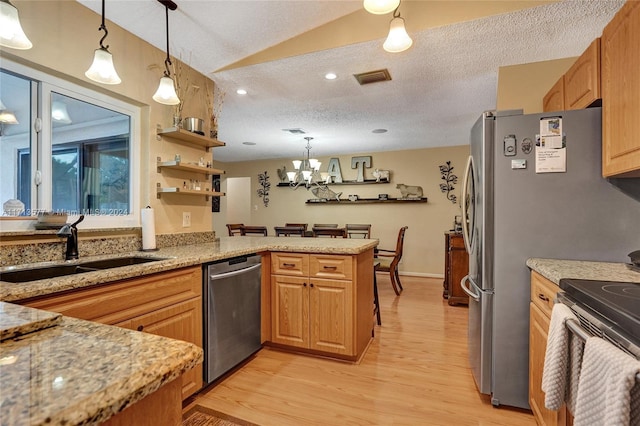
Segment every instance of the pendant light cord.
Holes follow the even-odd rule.
[[[169,50],[169,31],[168,12],[169,8],[165,3],[166,25],[166,49],[167,55],[165,61],[165,71],[164,76],[166,77],[170,77],[170,75],[169,66],[173,64],[172,63],[170,59]]]
[[[101,25],[98,30],[100,31],[104,31],[104,35],[100,40],[99,42],[101,49],[107,50],[109,47],[109,45],[104,45],[103,43],[105,39],[106,39],[108,35],[108,31],[105,24],[105,0],[102,0],[102,18]]]

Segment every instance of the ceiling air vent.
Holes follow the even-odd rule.
[[[391,77],[389,71],[386,69],[382,69],[380,70],[372,71],[358,74],[354,74],[354,76],[361,86],[362,85],[370,84],[372,83],[386,81],[390,81]]]
[[[300,134],[305,134],[307,133],[303,130],[299,128],[292,128],[288,129],[282,129],[283,131],[288,132],[295,135]]]

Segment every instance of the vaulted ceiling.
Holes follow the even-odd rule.
[[[227,161],[301,157],[305,143],[303,136],[313,137],[312,153],[319,156],[460,145],[468,143],[469,128],[482,111],[496,108],[497,68],[503,66],[577,56],[589,45],[625,1],[621,0],[599,1],[568,0],[560,1],[402,1],[399,10],[414,44],[408,51],[394,54],[385,52],[382,48],[391,15],[375,16],[363,10],[361,1],[267,0],[258,1],[176,0],[179,9],[169,14],[171,53],[215,81],[225,95],[220,116],[219,138],[228,144],[215,152],[216,160]],[[161,49],[165,50],[164,7],[156,1],[146,0],[106,1],[106,18]],[[387,68],[392,80],[360,86],[353,74]],[[77,0],[100,14],[101,2],[96,0]],[[301,128],[306,134],[292,134],[282,129]],[[329,81],[323,77],[328,72],[335,72],[339,78]],[[236,94],[238,87],[248,91],[243,97]],[[387,133],[371,133],[375,129],[387,129]]]

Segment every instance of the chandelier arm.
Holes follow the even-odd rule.
[[[105,24],[105,0],[102,0],[102,19],[100,27],[97,29],[100,31],[104,31],[105,34],[103,36],[100,40],[99,43],[100,47],[105,50],[109,48],[109,46],[103,44],[104,40],[106,39],[108,35],[108,31]]]
[[[394,11],[393,14],[393,18],[399,18],[401,16],[399,10],[400,6],[400,2]]]
[[[172,63],[170,59],[169,46],[169,24],[168,15],[169,7],[166,3],[165,6],[165,14],[166,20],[165,18],[166,26],[166,51],[167,55],[165,61],[165,71],[164,75],[167,77],[170,77],[170,72],[169,67]]]

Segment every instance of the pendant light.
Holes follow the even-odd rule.
[[[370,13],[375,14],[386,14],[391,12],[395,10],[399,6],[400,0],[364,0],[363,4],[365,9]]]
[[[18,9],[8,0],[0,0],[0,46],[16,49],[23,50],[31,49],[33,45],[27,37],[21,26],[19,18]]]
[[[169,52],[169,34],[168,13],[169,9],[176,10],[177,6],[173,1],[167,0],[157,0],[165,6],[166,22],[166,50],[165,69],[164,76],[161,78],[159,86],[156,92],[153,96],[153,98],[156,102],[167,105],[176,105],[180,103],[180,101],[175,90],[174,82],[170,73],[169,67],[172,63],[171,62]]]
[[[390,28],[388,36],[383,45],[384,50],[391,53],[396,53],[404,51],[410,48],[413,42],[412,40],[406,31],[403,18],[400,17],[399,6],[397,7],[393,14],[393,18],[390,23]]]
[[[102,0],[102,21],[98,31],[104,31],[104,36],[99,40],[100,48],[96,49],[94,53],[94,59],[89,69],[85,72],[85,76],[94,81],[99,83],[112,85],[121,83],[121,80],[116,71],[113,62],[112,54],[108,50],[109,45],[105,46],[103,43],[108,35],[108,31],[105,24],[105,0]]]

